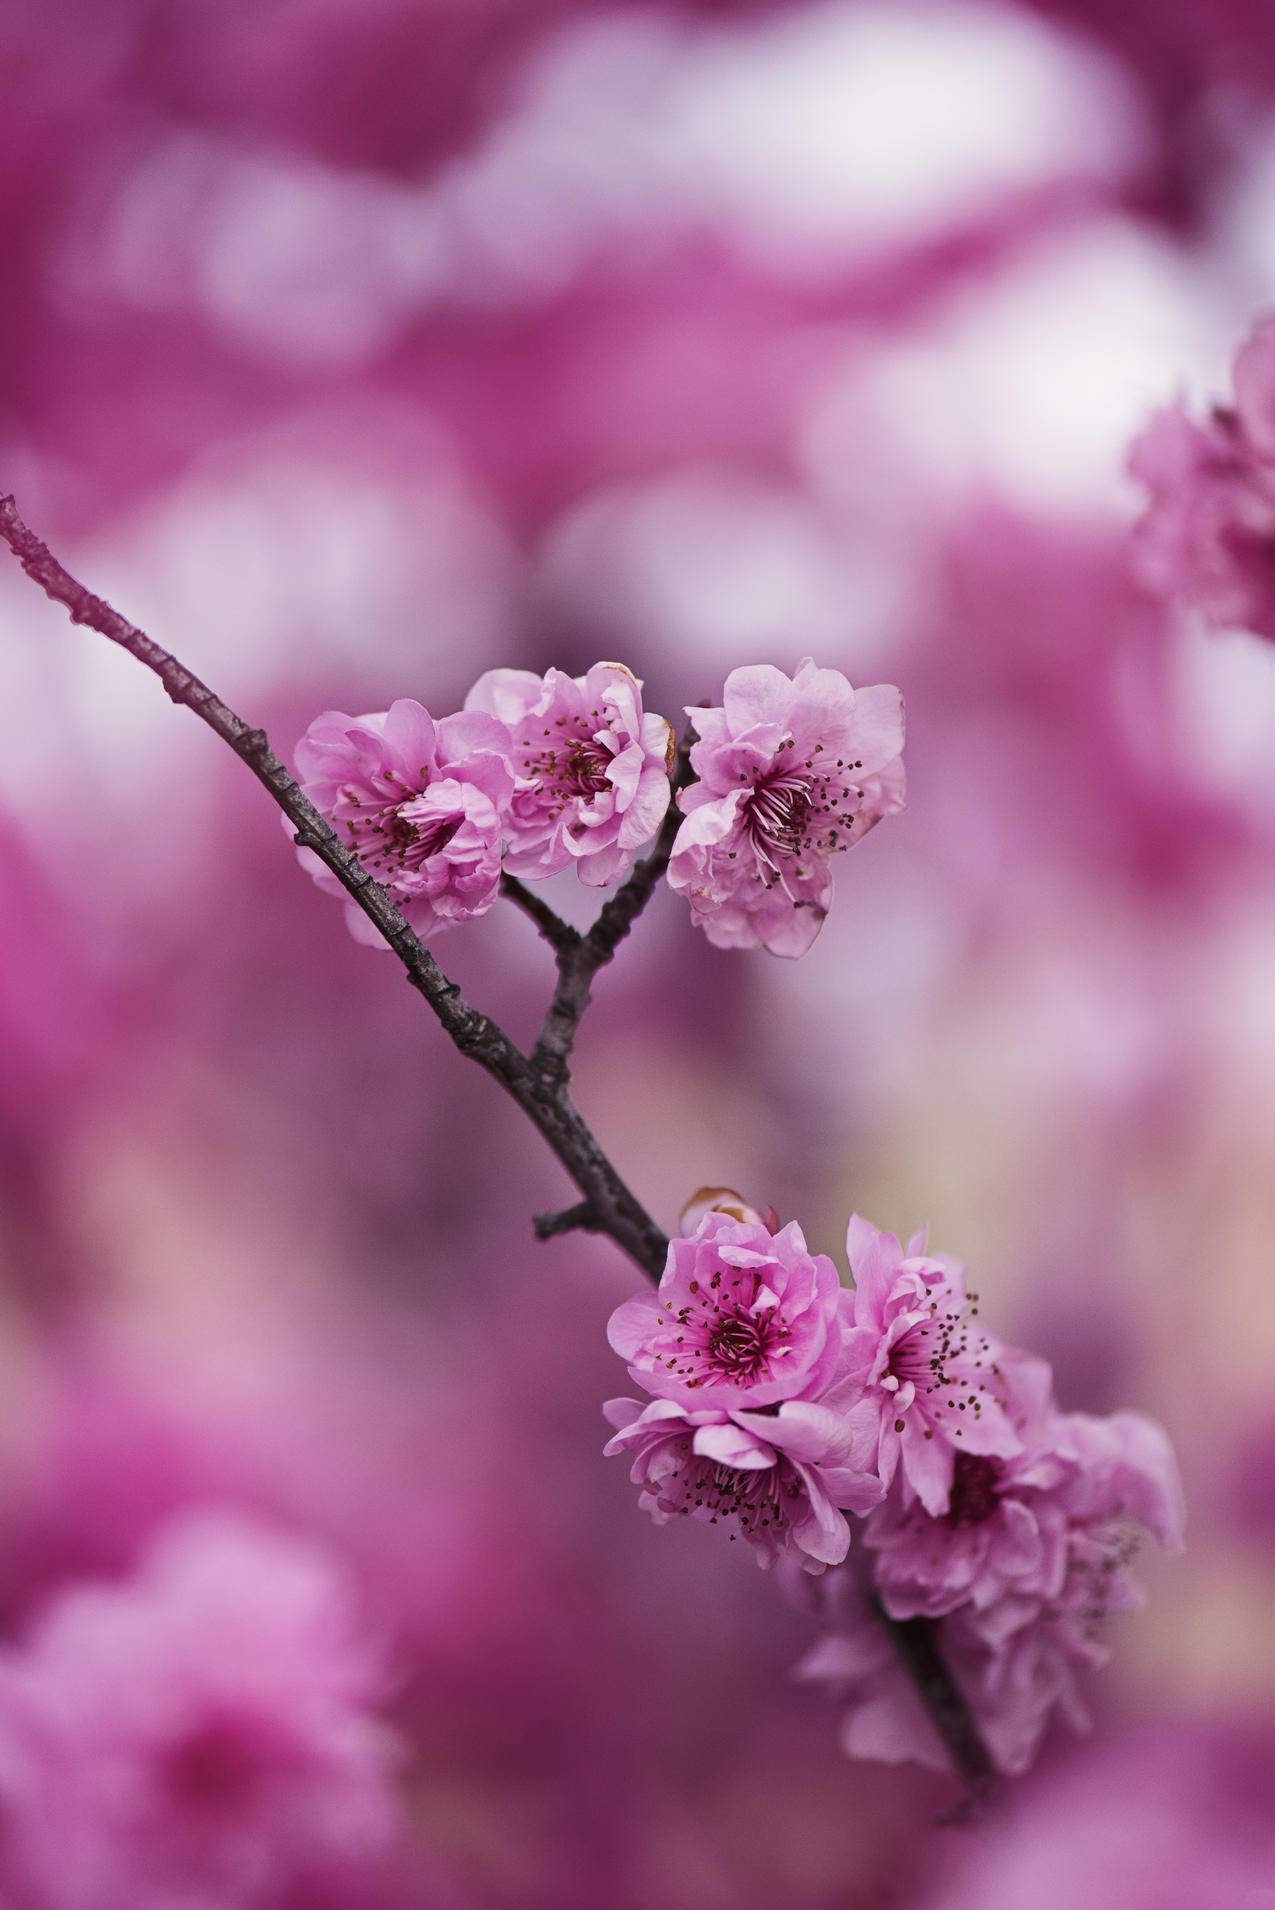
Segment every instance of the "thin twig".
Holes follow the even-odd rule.
[[[587,1199],[565,1210],[533,1216],[533,1229],[538,1240],[544,1241],[576,1230],[592,1232],[600,1231],[599,1217]]]
[[[563,919],[537,894],[512,875],[502,871],[500,882],[501,893],[530,918],[542,937],[554,948],[556,955],[572,953],[583,940],[581,933]]]
[[[531,1058],[533,1066],[550,1082],[566,1080],[579,1024],[590,1001],[592,980],[600,968],[609,963],[650,899],[667,869],[681,817],[675,799],[688,774],[689,738],[684,738],[678,749],[667,810],[653,850],[635,865],[630,875],[604,905],[589,931],[558,950],[558,981]]]
[[[530,1060],[493,1020],[468,1004],[382,889],[341,842],[271,750],[264,730],[250,726],[182,663],[72,577],[21,519],[12,496],[0,497],[0,536],[35,583],[69,611],[72,621],[92,628],[124,649],[157,676],[173,703],[189,708],[242,759],[294,826],[298,845],[313,850],[377,929],[460,1052],[480,1064],[525,1111],[584,1196],[575,1207],[538,1218],[535,1231],[543,1238],[579,1228],[606,1234],[657,1283],[665,1262],[668,1240],[626,1185],[569,1098],[567,1064],[594,973],[613,957],[666,869],[678,820],[673,800],[652,854],[639,863],[584,936],[558,947],[559,981],[548,1020]],[[995,1771],[981,1736],[938,1652],[932,1626],[920,1619],[896,1624],[882,1617],[972,1800],[985,1799],[995,1782]],[[683,743],[676,785],[685,774],[686,747]]]

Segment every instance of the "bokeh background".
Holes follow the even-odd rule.
[[[340,911],[298,872],[274,811],[239,765],[138,670],[0,566],[0,1620],[11,1642],[82,1578],[121,1580],[184,1508],[220,1506],[329,1548],[392,1648],[406,1828],[386,1867],[340,1903],[479,1910],[870,1910],[950,1901],[1053,1907],[1084,1848],[1087,1904],[1140,1904],[1126,1845],[1173,1855],[1155,1910],[1275,1897],[1275,1858],[1252,1829],[1270,1803],[1275,1503],[1275,649],[1242,634],[1206,639],[1129,582],[1126,442],[1155,403],[1223,388],[1229,348],[1275,291],[1275,24],[1265,0],[923,0],[586,4],[573,0],[7,0],[0,12],[0,482],[77,573],[177,651],[288,752],[312,714],[414,696],[442,714],[486,667],[627,661],[660,712],[710,697],[737,662],[815,659],[907,694],[911,803],[841,864],[834,917],[805,961],[713,952],[665,894],[600,985],[579,1049],[578,1100],[665,1225],[697,1183],[727,1181],[837,1255],[851,1208],[965,1257],[995,1326],[1051,1358],[1065,1405],[1155,1413],[1181,1452],[1192,1522],[1184,1559],[1148,1562],[1149,1611],[1118,1623],[1087,1743],[1049,1742],[1012,1850],[930,1824],[952,1793],[941,1780],[841,1759],[835,1705],[789,1679],[810,1629],[750,1560],[703,1528],[655,1531],[603,1445],[599,1400],[622,1387],[603,1325],[636,1278],[606,1242],[533,1243],[528,1218],[570,1191],[539,1140],[439,1035],[391,961],[350,941]],[[437,950],[471,994],[529,1035],[551,976],[528,922],[502,907]],[[1253,1863],[1216,1880],[1252,1832]]]

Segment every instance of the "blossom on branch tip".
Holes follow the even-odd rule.
[[[355,718],[338,711],[326,711],[311,723],[294,752],[302,790],[370,873],[385,889],[420,938],[487,912],[498,894],[505,817],[514,787],[507,732],[496,719],[477,713],[460,713],[436,721],[413,699],[398,699],[388,710]],[[355,938],[380,948],[386,945],[355,903],[347,900],[347,918]],[[298,855],[321,888],[344,896],[342,885],[311,852],[302,848]]]
[[[903,701],[897,688],[883,684],[855,691],[842,674],[805,659],[792,679],[770,664],[738,668],[727,677],[722,707],[687,709],[699,739],[691,750],[690,763],[698,779],[677,798],[684,816],[675,841],[668,874],[669,885],[687,896],[695,921],[717,947],[761,947],[790,958],[806,952],[818,934],[832,901],[831,858],[852,846],[883,817],[902,808],[905,798]]]
[[[612,1348],[629,1363],[630,1376],[649,1393],[692,1407],[707,1406],[729,1410],[771,1407],[783,1400],[818,1397],[838,1376],[843,1357],[842,1290],[835,1266],[825,1255],[810,1255],[800,1228],[794,1221],[772,1236],[762,1221],[736,1219],[730,1212],[714,1208],[703,1214],[692,1236],[672,1239],[659,1288],[627,1300],[611,1316],[607,1333]]]
[[[636,853],[658,830],[668,805],[674,738],[664,718],[643,712],[640,681],[623,665],[603,662],[576,678],[552,668],[542,677],[524,669],[494,669],[478,679],[466,698],[466,710],[488,713],[508,727],[518,783],[508,814],[506,868],[515,876],[543,878],[574,862],[581,881],[591,886],[610,886],[627,874]]]
[[[1213,629],[1243,628],[1275,640],[1275,314],[1261,320],[1236,355],[1233,369],[1234,405],[1215,405],[1204,419],[1193,418],[1180,404],[1165,408],[1153,417],[1131,447],[1129,467],[1151,498],[1131,537],[1134,568],[1142,583],[1159,597],[1182,602]]]
[[[844,1512],[863,1514],[879,1501],[882,1487],[870,1468],[873,1427],[858,1402],[835,1391],[820,1401],[788,1401],[770,1411],[725,1411],[712,1406],[692,1410],[671,1399],[608,1401],[602,1410],[616,1432],[604,1452],[632,1455],[631,1479],[642,1488],[639,1502],[658,1524],[685,1515],[713,1524],[733,1522],[766,1567],[782,1555],[791,1555],[808,1573],[818,1573],[846,1558],[852,1536]]]

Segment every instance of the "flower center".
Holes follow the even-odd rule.
[[[934,1409],[944,1406],[952,1415],[952,1432],[961,1437],[960,1415],[968,1413],[977,1421],[982,1415],[984,1400],[996,1394],[988,1382],[1000,1379],[991,1343],[978,1331],[964,1305],[941,1310],[940,1299],[931,1299],[928,1314],[911,1326],[891,1350],[886,1378],[892,1391],[910,1383],[915,1389],[917,1409],[930,1424],[929,1438],[939,1421]],[[977,1302],[977,1294],[970,1293],[970,1303]]]
[[[675,1311],[668,1301],[661,1353],[664,1363],[693,1389],[717,1385],[746,1385],[767,1376],[790,1352],[791,1329],[779,1304],[754,1309],[759,1284],[755,1273],[719,1268],[707,1281],[691,1281],[689,1300]]]
[[[783,864],[778,858],[797,858],[811,853],[827,857],[847,846],[845,840],[865,793],[855,779],[863,764],[858,760],[834,759],[818,744],[809,756],[798,763],[791,755],[781,758],[780,767],[754,785],[745,809],[745,830],[756,861],[758,878],[768,886],[780,885],[791,895]],[[789,738],[780,748],[791,752],[793,742]]]
[[[997,1459],[959,1451],[955,1456],[954,1476],[946,1522],[953,1527],[972,1527],[986,1522],[996,1511],[1000,1501],[999,1482],[1001,1467]]]
[[[789,1521],[792,1501],[801,1497],[801,1484],[784,1460],[776,1466],[746,1471],[694,1456],[687,1440],[682,1464],[661,1482],[660,1495],[667,1511],[684,1516],[698,1516],[714,1524],[735,1518],[744,1534],[768,1529],[779,1533]]]
[[[751,1380],[767,1366],[772,1339],[770,1315],[750,1315],[741,1313],[723,1317],[708,1335],[707,1350],[710,1361],[730,1380]]]
[[[592,737],[586,736],[575,741],[559,759],[559,778],[562,784],[578,795],[590,795],[605,791],[609,786],[607,772],[613,759],[608,751]]]
[[[807,826],[812,806],[811,788],[807,779],[794,773],[772,777],[757,785],[748,804],[748,830],[759,862],[773,868],[772,854],[799,855],[805,843]]]
[[[166,1763],[166,1774],[173,1793],[185,1804],[219,1809],[244,1802],[257,1777],[257,1761],[242,1732],[225,1722],[207,1721],[170,1750]]]

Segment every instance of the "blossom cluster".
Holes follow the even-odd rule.
[[[1157,412],[1131,449],[1130,470],[1150,493],[1150,501],[1133,534],[1134,565],[1143,583],[1157,595],[1184,603],[1212,629],[1243,628],[1275,641],[1275,314],[1261,319],[1236,355],[1233,368],[1234,402],[1213,406],[1205,418],[1195,418],[1180,404]]]
[[[605,1450],[629,1455],[642,1506],[660,1523],[687,1516],[730,1527],[767,1565],[782,1557],[821,1582],[813,1593],[826,1633],[799,1670],[841,1688],[851,1702],[845,1742],[854,1755],[944,1761],[943,1749],[876,1613],[936,1621],[940,1649],[999,1765],[1008,1772],[1025,1768],[1052,1710],[1083,1718],[1075,1673],[1102,1658],[1101,1620],[1137,1602],[1130,1566],[1144,1531],[1172,1550],[1182,1544],[1183,1508],[1175,1461],[1163,1430],[1134,1412],[1098,1417],[1059,1410],[1045,1362],[986,1333],[960,1262],[928,1250],[924,1232],[903,1244],[855,1215],[846,1242],[854,1286],[844,1289],[829,1259],[810,1252],[795,1221],[776,1231],[734,1196],[687,1217],[685,1234],[672,1242],[659,1289],[626,1302],[610,1318],[609,1341],[649,1400],[611,1399],[603,1410],[616,1433]]]
[[[478,678],[461,712],[436,719],[414,699],[398,699],[388,710],[357,717],[329,710],[312,721],[295,752],[302,789],[423,938],[489,911],[498,894],[502,870],[519,879],[543,879],[571,866],[589,886],[606,887],[621,881],[666,818],[677,746],[668,721],[643,709],[642,683],[622,664],[603,662],[581,676],[497,668]],[[688,710],[698,739],[689,752],[693,779],[676,796],[682,819],[672,844],[667,877],[712,942],[795,956],[810,948],[831,906],[831,860],[904,803],[903,714],[899,690],[883,685],[855,691],[842,674],[804,660],[792,678],[768,664],[737,669],[726,679],[722,706]],[[310,851],[301,858],[322,887],[344,894],[337,880]],[[380,941],[355,904],[346,901],[350,928],[361,941]]]
[[[336,1874],[367,1875],[399,1837],[398,1742],[378,1714],[390,1690],[380,1648],[364,1633],[345,1573],[326,1550],[229,1514],[201,1511],[183,1514],[159,1536],[131,1579],[79,1583],[55,1596],[29,1637],[0,1655],[0,1790],[5,1898],[41,1910],[117,1910],[123,1905],[255,1910],[300,1900]]]

